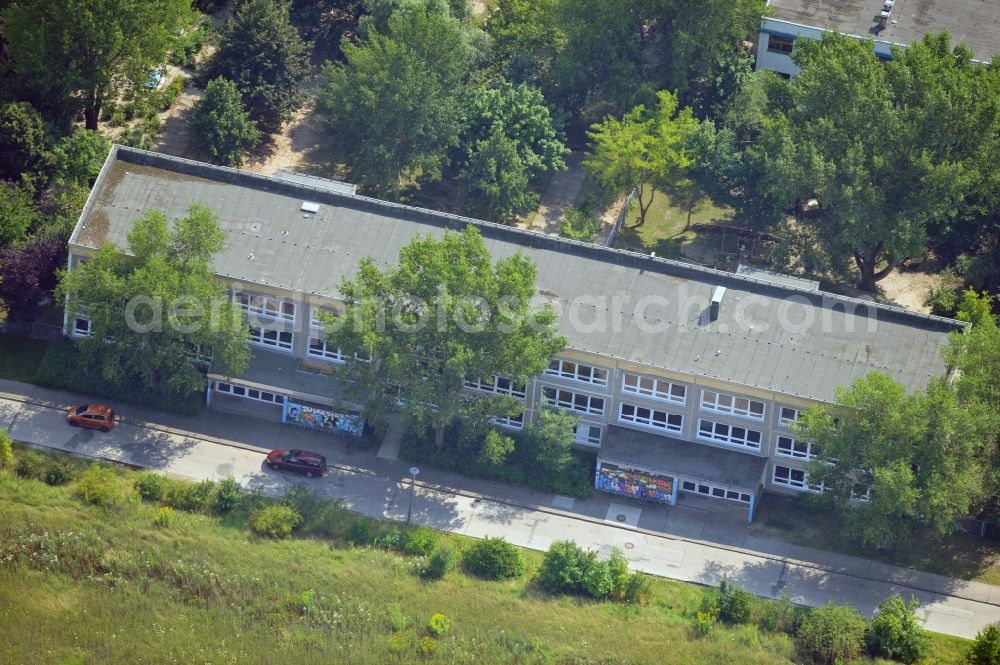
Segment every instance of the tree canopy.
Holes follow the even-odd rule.
[[[174,43],[179,29],[190,16],[192,0],[68,0],[55,4],[49,0],[22,0],[3,11],[6,56],[21,83],[31,91],[36,108],[55,125],[65,128],[79,109],[83,109],[87,129],[96,130],[101,109],[107,101],[117,99],[122,92],[138,88],[145,82],[149,70],[163,63],[170,48]]]
[[[244,153],[257,145],[262,135],[244,109],[240,94],[233,82],[223,78],[218,78],[211,81],[206,87],[203,95],[196,103],[189,121],[192,133],[195,139],[196,152],[211,163],[237,167],[242,166]]]
[[[369,360],[349,360],[339,374],[353,380],[345,385],[345,399],[365,406],[366,414],[377,420],[399,403],[418,425],[434,432],[437,449],[446,448],[445,434],[450,425],[464,418],[476,427],[492,418],[515,415],[524,408],[520,400],[497,394],[470,401],[465,391],[465,380],[492,382],[497,375],[522,384],[545,369],[551,356],[562,348],[566,341],[555,334],[555,315],[549,307],[532,312],[536,270],[532,262],[520,253],[494,263],[477,228],[469,226],[459,233],[448,231],[439,239],[429,235],[415,238],[400,251],[399,266],[381,271],[372,258],[363,259],[357,276],[340,287],[348,306],[335,322],[328,322],[328,341],[350,359],[356,353]]]
[[[134,380],[157,394],[179,396],[204,388],[205,380],[195,355],[211,355],[213,369],[228,376],[240,374],[248,364],[247,328],[241,312],[226,296],[225,286],[214,277],[210,264],[213,255],[223,248],[224,236],[209,208],[197,203],[190,208],[188,217],[174,221],[172,231],[164,214],[150,209],[127,233],[129,257],[109,242],[104,244],[84,264],[62,274],[58,294],[68,296],[68,311],[84,313],[91,321],[92,336],[81,342],[86,357],[102,369],[104,378],[125,385]]]

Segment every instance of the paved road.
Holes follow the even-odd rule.
[[[622,549],[635,570],[699,584],[716,584],[723,575],[758,595],[777,598],[786,593],[795,603],[814,606],[830,601],[851,604],[869,616],[880,601],[892,592],[915,596],[922,602],[919,611],[931,631],[971,638],[986,624],[1000,621],[1000,587],[965,582],[845,556],[812,551],[811,560],[791,556],[788,544],[743,538],[741,547],[656,532],[639,526],[639,509],[604,497],[590,503],[469,479],[424,469],[413,494],[413,522],[474,537],[501,535],[521,546],[544,551],[554,540],[570,539],[606,554],[615,546]],[[65,422],[64,407],[79,400],[68,394],[10,382],[0,382],[0,426],[8,425],[15,440],[148,467],[194,479],[234,476],[244,488],[275,494],[303,481],[326,496],[343,499],[350,509],[366,515],[403,521],[411,495],[406,463],[380,459],[373,454],[352,453],[316,435],[258,420],[211,411],[189,419],[134,407],[119,407],[126,421],[109,434],[69,428]],[[321,447],[335,465],[327,477],[312,480],[276,473],[262,465],[267,447]],[[672,524],[688,524],[703,508],[696,503],[694,508],[673,509]],[[703,524],[726,518],[723,513],[709,511],[699,517]],[[607,510],[595,516],[594,505]]]

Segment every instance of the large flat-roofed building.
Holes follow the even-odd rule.
[[[876,53],[883,58],[891,57],[891,46],[906,46],[922,39],[925,34],[949,31],[954,43],[964,42],[981,62],[989,62],[1000,48],[1000,2],[978,0],[769,0],[770,14],[761,21],[756,57],[756,69],[774,71],[784,75],[795,75],[799,70],[790,57],[794,40],[800,37],[820,40],[824,32],[837,32],[856,37],[873,39]]]
[[[128,229],[150,208],[162,210],[171,221],[185,216],[190,205],[199,201],[213,210],[226,236],[226,248],[215,257],[214,271],[250,316],[253,359],[243,377],[223,377],[208,371],[207,400],[215,407],[237,400],[258,405],[262,417],[284,418],[290,402],[319,410],[337,405],[337,385],[327,377],[331,366],[346,359],[326,344],[317,312],[343,309],[338,284],[355,275],[362,257],[371,256],[382,267],[397,265],[399,250],[416,236],[475,225],[496,260],[521,251],[537,265],[537,301],[553,305],[568,345],[543,374],[521,385],[503,377],[468,377],[467,389],[513,395],[524,402],[524,413],[500,425],[519,430],[543,408],[563,408],[579,416],[577,444],[598,452],[597,486],[601,489],[671,503],[684,491],[752,507],[763,488],[791,492],[811,490],[804,467],[811,455],[809,444],[796,440],[789,426],[805,407],[834,400],[834,389],[874,370],[888,372],[908,388],[918,389],[947,371],[939,351],[959,322],[822,292],[811,283],[746,269],[739,275],[358,196],[343,188],[314,186],[309,180],[263,176],[118,146],[109,155],[69,243],[71,270],[106,241],[125,249]],[[67,315],[66,334],[87,335],[90,329],[85,314]]]

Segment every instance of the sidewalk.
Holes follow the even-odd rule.
[[[1000,620],[1000,587],[964,581],[748,535],[742,513],[699,497],[686,497],[676,508],[640,507],[603,494],[576,500],[495,481],[471,478],[427,467],[422,468],[413,498],[413,522],[476,537],[501,535],[519,545],[544,551],[555,540],[569,539],[606,554],[618,546],[637,570],[698,584],[717,584],[723,575],[758,595],[777,598],[786,593],[793,602],[813,606],[830,601],[851,604],[869,616],[882,599],[894,592],[920,599],[920,613],[930,630],[970,638],[984,626]],[[376,451],[349,450],[343,443],[325,436],[234,413],[207,411],[193,417],[162,413],[153,409],[111,403],[124,416],[122,424],[109,434],[72,429],[65,424],[65,407],[83,400],[76,395],[0,379],[0,427],[8,426],[15,440],[152,468],[197,479],[233,476],[247,489],[277,494],[302,481],[325,495],[342,499],[349,508],[365,515],[404,520],[410,498],[409,462],[376,457]],[[334,469],[324,478],[309,481],[265,469],[262,452],[279,447],[306,447],[323,452]]]

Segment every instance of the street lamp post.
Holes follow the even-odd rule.
[[[409,472],[411,476],[411,488],[406,519],[406,524],[409,525],[411,521],[413,499],[415,491],[415,480],[420,471],[418,467],[414,466],[409,468]]]

